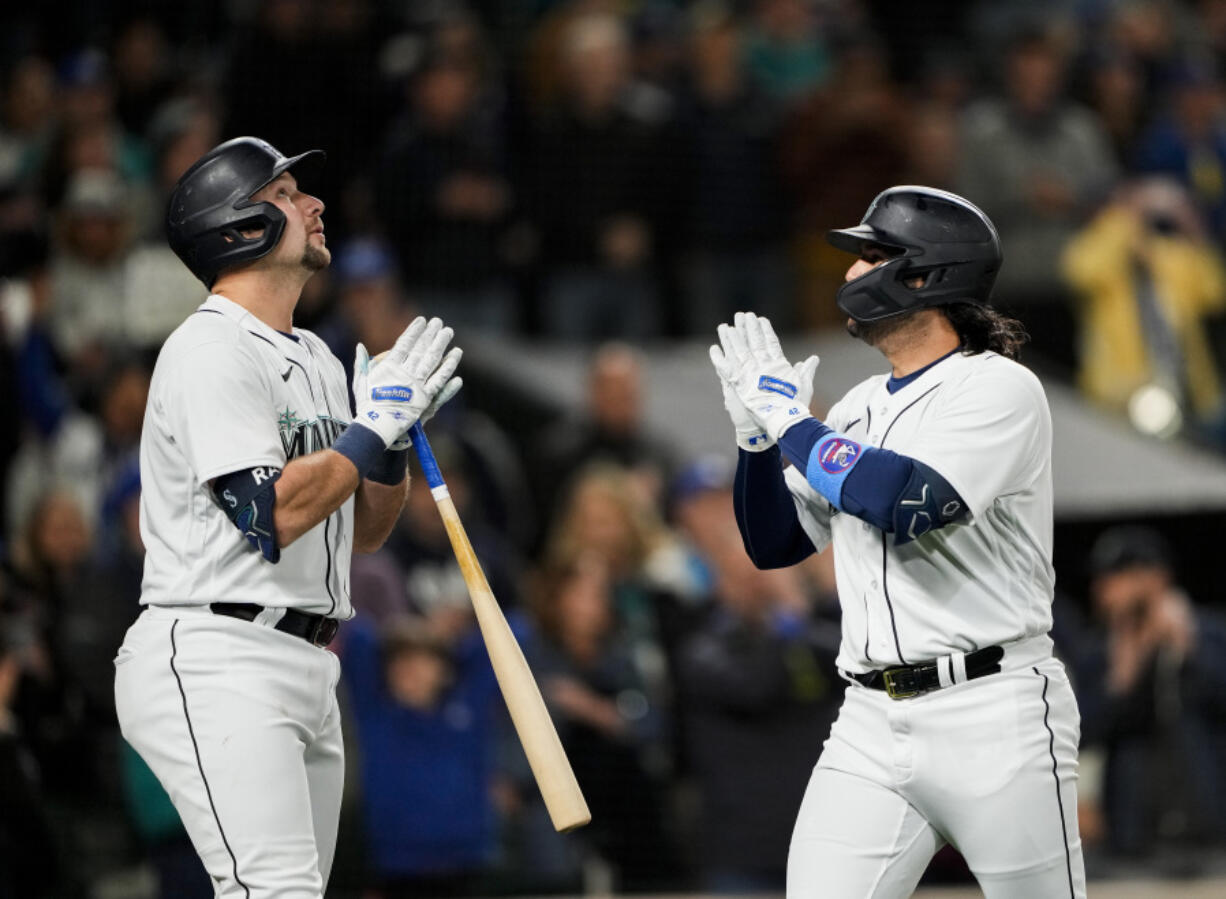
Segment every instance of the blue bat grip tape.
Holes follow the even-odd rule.
[[[428,485],[432,489],[443,486],[445,483],[431,447],[420,422],[415,422],[410,429],[410,438],[422,468],[423,473]]]

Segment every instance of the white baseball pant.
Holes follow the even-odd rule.
[[[1063,664],[1050,657],[1050,640],[1037,638],[1007,648],[1001,672],[904,700],[893,700],[885,693],[852,683],[805,794],[795,825],[788,861],[787,899],[891,899],[910,896],[935,852],[948,842],[961,852],[988,899],[1085,899],[1085,879],[1077,819],[1076,780],[1080,717]]]
[[[210,613],[206,608],[147,608],[129,630],[116,659],[116,705],[122,734],[144,759],[168,793],[221,899],[322,899],[334,856],[343,784],[344,762],[336,688],[341,667],[335,654],[268,626]]]

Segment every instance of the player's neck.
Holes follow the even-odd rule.
[[[960,342],[956,332],[945,315],[937,309],[927,309],[912,317],[905,326],[883,338],[877,345],[892,367],[892,377],[902,378],[932,363],[955,350]]]
[[[221,295],[241,306],[263,322],[276,330],[289,333],[293,326],[293,313],[300,297],[305,282],[301,279],[277,275],[274,271],[262,270],[239,270],[226,274],[215,283],[212,293]]]

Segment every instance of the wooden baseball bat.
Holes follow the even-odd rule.
[[[463,575],[483,638],[501,691],[555,829],[560,832],[569,831],[590,823],[591,815],[531,671],[491,589],[449,493],[421,424],[415,422],[410,431],[411,441],[445,526],[456,558]]]

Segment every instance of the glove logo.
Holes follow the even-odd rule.
[[[404,386],[380,386],[372,389],[371,394],[373,401],[411,402],[413,395],[413,391],[410,387]]]
[[[829,474],[839,474],[848,470],[857,459],[861,451],[861,445],[843,437],[832,437],[820,444],[818,452],[818,459],[822,469]]]
[[[757,386],[759,390],[768,391],[780,394],[790,399],[795,398],[798,392],[797,386],[786,381],[766,375],[760,376]]]

